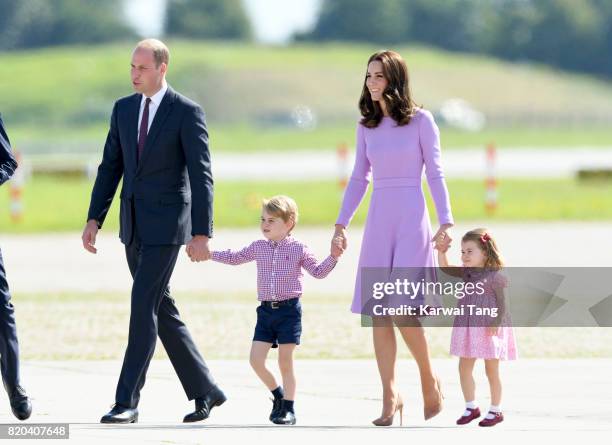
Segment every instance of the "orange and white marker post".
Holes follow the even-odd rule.
[[[485,202],[485,207],[488,214],[493,215],[497,209],[498,206],[497,175],[496,169],[497,155],[495,144],[489,143],[486,149],[486,178],[485,183],[486,187]]]
[[[338,185],[341,190],[345,189],[348,183],[348,179],[350,174],[350,166],[348,156],[348,148],[346,143],[340,143],[337,148],[338,168]]]
[[[17,162],[18,166],[9,183],[9,192],[11,212],[11,220],[16,223],[22,220],[23,216],[23,186],[25,183],[25,168],[23,168],[22,163],[23,159],[21,155],[18,151],[14,151],[13,154]]]
[[[22,157],[20,152],[13,152],[14,156],[19,166],[15,171],[9,183],[10,209],[11,220],[16,223],[20,222],[23,217],[23,189],[25,182],[25,169],[22,165]]]

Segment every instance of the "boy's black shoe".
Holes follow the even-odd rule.
[[[286,402],[283,398],[280,410],[277,416],[272,419],[272,423],[280,425],[293,425],[296,423],[296,419],[295,414],[293,410],[289,410],[285,403]]]
[[[272,400],[273,404],[272,410],[270,416],[269,415],[269,420],[271,421],[279,415],[281,410],[282,402],[283,399],[279,398],[274,398],[270,400]]]

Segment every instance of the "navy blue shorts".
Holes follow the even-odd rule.
[[[295,298],[284,302],[276,308],[273,308],[263,304],[257,307],[257,321],[254,333],[253,341],[259,341],[268,343],[272,343],[272,347],[275,348],[280,344],[300,344],[300,338],[302,330],[302,326],[301,322],[302,312],[300,298]]]

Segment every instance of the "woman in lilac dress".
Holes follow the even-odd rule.
[[[441,165],[439,131],[430,112],[417,107],[411,98],[406,64],[399,54],[391,51],[380,51],[370,57],[359,105],[362,117],[357,126],[356,153],[355,165],[345,193],[333,238],[341,238],[346,249],[346,230],[367,189],[372,175],[373,190],[364,232],[351,311],[362,314],[361,275],[363,268],[432,267],[437,265],[433,242],[451,242],[448,230],[453,224],[448,193]],[[391,425],[396,412],[400,410],[400,423],[403,405],[395,381],[395,367],[397,348],[394,325],[396,325],[418,365],[424,401],[424,416],[426,420],[438,414],[442,408],[442,395],[439,382],[431,367],[428,347],[423,327],[415,316],[403,319],[382,316],[372,317],[374,347],[383,389],[383,404],[381,416],[372,422],[376,425]],[[421,184],[424,167],[441,228],[433,234]]]

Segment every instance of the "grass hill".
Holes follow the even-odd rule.
[[[224,42],[168,41],[172,53],[168,80],[174,87],[202,104],[206,109],[216,150],[332,148],[340,141],[352,142],[357,114],[356,106],[368,56],[378,48],[372,46],[337,44],[270,47]],[[472,133],[443,128],[443,141],[446,147],[475,146],[494,140],[501,145],[593,145],[612,146],[612,136],[605,126],[612,115],[612,82],[583,75],[566,73],[538,65],[509,63],[486,57],[447,52],[418,46],[396,48],[408,62],[415,99],[427,108],[436,110],[445,99],[457,97],[465,99],[487,115],[490,124],[484,132]],[[86,47],[63,47],[29,51],[0,53],[0,108],[15,144],[28,153],[54,151],[75,152],[100,151],[113,101],[118,97],[131,93],[129,78],[131,43]],[[298,130],[292,123],[291,114],[297,110],[312,110],[318,125],[310,131]]]

